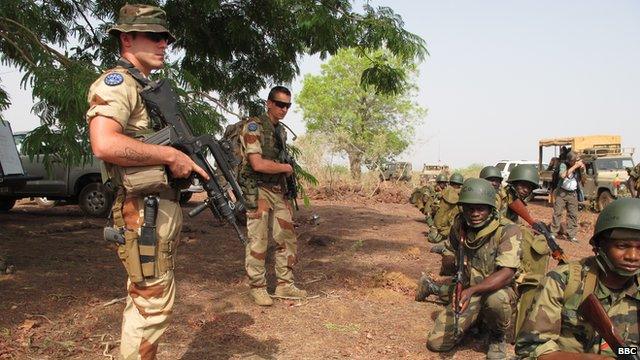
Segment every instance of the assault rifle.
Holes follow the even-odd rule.
[[[463,230],[461,229],[458,246],[457,253],[457,271],[455,277],[455,285],[453,297],[454,321],[454,336],[459,336],[459,318],[461,314],[461,310],[460,303],[462,292],[464,289],[463,280],[464,282],[464,264],[465,252],[464,248],[465,244],[465,235]]]
[[[628,353],[624,350],[631,350],[631,347],[628,346],[617,332],[611,320],[602,305],[594,294],[589,294],[586,298],[580,305],[578,311],[582,316],[596,331],[614,351],[618,359],[640,360],[640,357],[637,353],[633,354]]]
[[[224,219],[233,226],[240,240],[246,244],[246,239],[239,227],[233,212],[239,212],[246,208],[242,192],[231,169],[234,161],[229,144],[208,134],[196,136],[184,118],[178,107],[178,96],[166,80],[156,82],[147,80],[143,78],[145,86],[140,94],[144,101],[150,115],[160,120],[165,127],[145,139],[144,143],[173,146],[188,155],[195,163],[206,171],[209,176],[209,180],[205,180],[197,175],[207,195],[207,199],[189,212],[189,216],[193,217],[207,208],[211,210],[218,219]],[[208,153],[212,155],[217,168],[229,184],[235,201],[231,196],[219,183],[216,171],[207,158]],[[136,75],[132,73],[137,80],[142,82]]]
[[[286,177],[284,181],[286,189],[284,194],[284,198],[293,200],[293,203],[296,210],[300,210],[299,209],[297,201],[298,193],[298,181],[296,173],[296,169],[298,166],[286,143],[285,139],[281,138],[281,132],[277,131],[276,138],[279,143],[280,143],[282,150],[280,154],[280,160],[284,163],[288,164],[292,167],[293,171],[291,175]],[[293,133],[284,123],[279,124],[289,129]],[[294,141],[296,137],[294,133]]]
[[[534,220],[526,208],[526,205],[519,199],[517,199],[508,205],[509,208],[532,227],[535,232],[542,234],[545,238],[553,258],[560,263],[567,263],[568,259],[561,248],[557,243],[554,236],[551,233],[547,225],[540,221]]]

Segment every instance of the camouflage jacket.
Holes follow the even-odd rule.
[[[580,353],[600,353],[606,356],[615,357],[612,351],[605,342],[600,340],[590,325],[577,314],[577,310],[584,291],[585,278],[588,271],[587,261],[592,262],[594,257],[580,260],[582,267],[580,283],[575,294],[564,294],[568,284],[570,264],[562,265],[548,273],[542,282],[539,293],[526,319],[516,342],[515,352],[519,357],[535,359],[544,354],[560,351]],[[637,275],[626,289],[615,291],[609,289],[598,280],[594,292],[612,320],[616,329],[625,342],[631,346],[639,346],[638,320],[640,300],[640,275]]]
[[[507,190],[506,187],[502,186],[496,193],[496,209],[501,216],[506,217],[507,213],[509,202],[511,199]]]
[[[467,226],[462,214],[458,214],[455,218],[449,236],[450,247],[457,253],[461,233],[464,231],[465,245],[465,255],[467,263],[465,277],[468,281],[467,286],[477,285],[484,279],[500,269],[505,267],[517,270],[520,266],[522,234],[518,226],[503,218],[494,219],[483,228],[478,230]]]
[[[455,217],[460,211],[457,203],[460,190],[449,186],[442,191],[437,209],[433,217],[434,221],[434,225],[439,234],[445,237],[449,235],[449,231]]]

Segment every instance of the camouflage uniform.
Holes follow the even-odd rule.
[[[640,197],[640,164],[636,164],[633,168],[627,168],[627,172],[629,176],[635,183],[634,186],[635,184],[636,197]]]
[[[248,154],[261,154],[264,159],[279,162],[279,154],[283,150],[275,136],[280,136],[286,142],[286,135],[284,127],[278,124],[274,126],[266,114],[252,118],[244,124],[241,135],[242,148],[245,155],[243,167],[239,177],[239,181],[245,194],[248,208],[247,217],[247,226],[249,242],[246,248],[245,265],[251,288],[266,288],[265,269],[265,261],[269,236],[268,232],[271,227],[277,247],[275,258],[275,267],[278,285],[292,285],[294,281],[292,268],[297,262],[297,242],[292,219],[292,209],[290,201],[283,198],[284,186],[284,174],[265,174],[254,172],[248,161]]]
[[[138,247],[130,240],[138,237],[143,219],[143,201],[145,194],[135,194],[127,193],[122,186],[122,175],[125,168],[104,162],[104,176],[110,179],[118,188],[118,193],[113,210],[115,225],[125,227],[126,245],[118,245],[118,254],[128,272],[126,305],[123,314],[120,350],[122,357],[126,359],[151,359],[155,357],[160,337],[168,327],[173,310],[175,295],[174,264],[175,253],[182,223],[182,213],[178,200],[178,190],[170,188],[152,192],[159,196],[158,212],[156,223],[157,256],[154,264],[156,276],[133,280],[128,261],[132,256],[137,256]],[[91,86],[88,93],[89,108],[85,118],[90,122],[95,116],[104,116],[112,119],[122,126],[124,136],[135,137],[151,131],[150,119],[140,94],[141,86],[122,66],[105,71]],[[169,32],[163,27],[165,13],[158,8],[144,5],[125,5],[120,11],[119,24],[124,21],[125,25],[116,25],[110,30],[127,31]],[[140,170],[145,167],[131,168]],[[131,251],[135,251],[136,255],[132,255]]]
[[[428,226],[430,227],[434,226],[434,220],[435,214],[440,204],[442,196],[444,190],[439,190],[438,186],[434,186],[431,192],[425,195],[423,199],[424,200],[424,204],[422,212],[425,214],[425,219]]]
[[[461,214],[455,218],[449,237],[452,249],[457,249],[460,229],[464,226],[466,233],[466,240],[473,248],[465,246],[465,257],[467,262],[465,268],[465,288],[479,284],[486,278],[501,268],[509,268],[516,269],[520,267],[520,253],[521,233],[519,227],[504,219],[495,219],[478,231],[467,226]],[[454,311],[449,305],[438,314],[433,327],[428,337],[427,346],[431,351],[449,351],[461,340],[465,333],[477,319],[481,312],[488,329],[505,332],[509,326],[516,300],[516,296],[512,286],[507,286],[491,293],[473,296],[466,311],[459,316],[459,331],[454,330]]]
[[[589,270],[589,263],[593,263],[593,257],[579,261],[582,267],[580,284],[574,294],[564,294],[568,284],[571,263],[559,266],[553,270],[544,278],[535,302],[529,314],[517,339],[515,350],[517,355],[521,357],[537,358],[542,355],[557,351],[562,351],[580,353],[597,353],[616,358],[611,349],[594,332],[591,326],[577,315],[577,309],[580,303],[584,290],[585,279]],[[637,320],[640,309],[640,276],[636,275],[630,285],[625,289],[618,291],[610,290],[598,280],[594,293],[603,306],[614,324],[616,329],[628,345],[637,347],[640,343]]]
[[[442,191],[442,193],[437,210],[434,216],[434,225],[430,230],[428,238],[429,242],[434,243],[438,243],[444,241],[448,237],[451,226],[455,217],[459,212],[459,209],[457,205],[460,189],[449,186]]]

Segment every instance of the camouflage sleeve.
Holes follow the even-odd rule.
[[[127,75],[114,71],[103,75],[96,80],[91,86],[88,93],[89,108],[86,114],[87,122],[96,116],[103,116],[113,119],[125,129],[131,113],[138,101],[138,93],[136,84],[134,79]]]
[[[540,291],[532,307],[525,320],[522,328],[516,341],[515,349],[516,355],[523,358],[528,357],[532,359],[536,359],[542,355],[561,350],[557,341],[561,335],[561,312],[563,307],[564,295],[564,289],[566,286],[568,274],[568,266],[562,265],[547,274],[539,286]]]
[[[498,248],[495,262],[497,266],[502,267],[517,269],[520,267],[522,234],[520,228],[516,225],[510,224],[505,226]]]
[[[242,128],[241,137],[241,141],[244,154],[251,154],[253,153],[262,154],[261,141],[260,143],[261,131],[261,126],[257,122],[253,120],[249,120]]]

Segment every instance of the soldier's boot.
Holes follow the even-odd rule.
[[[431,245],[430,251],[431,253],[442,254],[446,251],[446,248],[444,244],[443,243],[439,243],[432,246]]]
[[[293,284],[283,284],[277,286],[275,292],[275,297],[296,298],[306,298],[308,295],[307,291],[299,289]]]
[[[257,305],[264,306],[270,306],[274,303],[272,299],[265,288],[261,287],[262,288],[252,288],[250,291],[250,295],[253,300]]]
[[[427,275],[423,274],[420,279],[419,279],[415,297],[415,301],[422,302],[420,301],[425,301],[428,296],[432,294],[439,294],[439,286]]]
[[[491,330],[489,338],[489,345],[486,357],[487,360],[500,360],[507,359],[507,345],[505,333],[501,331]]]

